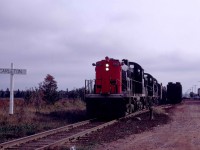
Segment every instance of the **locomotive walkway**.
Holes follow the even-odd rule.
[[[199,150],[200,148],[200,100],[186,100],[179,104],[175,105],[174,108],[171,109],[169,113],[172,117],[172,121],[169,123],[165,125],[154,128],[152,131],[144,132],[140,134],[135,135],[131,135],[131,136],[124,139],[121,139],[107,144],[101,145],[99,149],[112,150],[116,149],[121,150],[130,150],[134,149],[147,150]]]

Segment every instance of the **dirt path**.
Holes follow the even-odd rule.
[[[186,101],[181,104],[176,106],[173,110],[172,113],[172,117],[173,121],[168,124],[154,128],[152,131],[144,132],[140,134],[132,135],[124,139],[122,139],[106,144],[100,145],[95,149],[103,150],[101,149],[108,150],[134,150],[132,149],[139,150],[200,150],[200,101]]]

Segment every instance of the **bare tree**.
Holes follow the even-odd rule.
[[[41,90],[40,90],[37,88],[36,87],[32,94],[32,97],[36,111],[36,112],[40,112],[42,103],[42,94]]]
[[[54,77],[48,74],[47,75],[43,82],[39,84],[39,89],[42,93],[42,98],[45,102],[49,104],[53,104],[59,99],[58,96],[57,87],[57,83],[54,78]]]

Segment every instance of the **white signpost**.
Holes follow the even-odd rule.
[[[13,93],[14,85],[14,80],[13,82],[14,78],[14,74],[17,74],[24,75],[28,72],[27,71],[26,69],[14,69],[13,63],[11,63],[11,69],[5,68],[0,68],[0,74],[10,74],[10,101],[9,114],[13,114],[14,102],[14,91]]]

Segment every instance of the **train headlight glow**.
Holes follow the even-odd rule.
[[[108,71],[109,71],[109,64],[106,63],[105,66],[106,66],[105,70]]]

